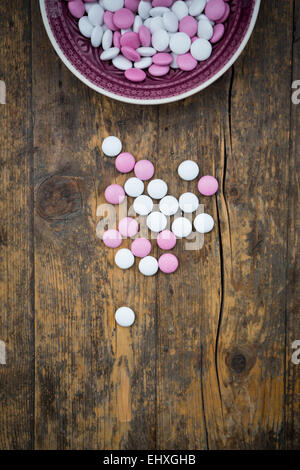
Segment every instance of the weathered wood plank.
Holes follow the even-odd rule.
[[[290,92],[294,94],[297,90],[297,94],[291,103],[291,133],[290,150],[289,173],[289,191],[288,204],[289,216],[287,226],[288,253],[286,303],[287,301],[286,314],[287,340],[286,343],[286,364],[287,368],[286,381],[286,400],[287,448],[294,449],[300,449],[300,364],[294,364],[292,361],[292,354],[296,352],[292,347],[295,341],[300,341],[300,304],[299,300],[300,284],[299,258],[300,246],[299,240],[300,228],[299,197],[299,185],[300,163],[299,159],[300,151],[300,137],[299,133],[300,125],[300,95],[299,90],[300,86],[300,2],[295,0],[294,19],[292,83],[298,80],[297,89],[293,88]]]
[[[140,108],[123,105],[104,98],[91,91],[70,74],[53,52],[44,32],[39,14],[32,1],[33,16],[36,26],[33,37],[34,88],[33,97],[35,117],[34,141],[36,149],[35,174],[37,212],[35,228],[36,310],[36,351],[37,369],[36,392],[36,448],[41,449],[100,448],[104,449],[151,448],[155,446],[155,279],[146,280],[138,273],[137,266],[126,273],[114,267],[114,251],[107,249],[96,237],[96,210],[98,205],[104,202],[103,193],[106,186],[115,181],[124,181],[124,176],[116,175],[114,160],[102,155],[101,146],[102,139],[109,134],[121,136],[125,150],[130,151],[139,158],[151,155],[155,142],[157,124],[155,108]],[[134,329],[115,328],[114,312],[120,305],[129,305],[136,311],[137,319]]]
[[[25,0],[16,0],[12,8],[5,2],[0,3],[0,36],[1,40],[0,57],[0,79],[6,83],[6,100],[6,104],[0,104],[0,137],[1,159],[0,211],[1,215],[0,232],[0,262],[1,266],[0,287],[0,339],[5,345],[5,364],[0,364],[0,449],[30,449],[33,444],[33,390],[34,378],[33,343],[34,339],[32,297],[33,266],[32,257],[32,189],[30,184],[32,172],[32,133],[31,110],[31,67],[30,58],[31,36],[30,10]]]
[[[286,228],[288,212],[288,163],[290,115],[289,111],[292,26],[293,1],[283,3],[274,0],[270,11],[270,2],[263,2],[257,26],[245,53],[235,66],[230,97],[230,117],[224,130],[225,157],[222,173],[222,192],[218,200],[224,278],[222,308],[220,317],[217,356],[225,426],[224,447],[244,449],[268,449],[285,447],[284,397],[285,351],[285,307],[287,258],[286,253]]]

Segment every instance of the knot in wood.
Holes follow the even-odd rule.
[[[60,219],[68,218],[72,214],[80,212],[82,205],[82,199],[80,190],[77,182],[75,178],[68,176],[55,175],[46,179],[38,188],[37,197],[37,210],[40,216],[47,220]]]

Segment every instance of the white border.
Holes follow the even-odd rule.
[[[40,7],[45,28],[49,38],[56,52],[60,58],[73,74],[89,87],[102,94],[119,101],[132,104],[147,105],[155,105],[177,101],[188,97],[204,89],[210,85],[215,81],[229,69],[239,56],[245,47],[253,31],[257,18],[260,6],[261,0],[256,0],[252,18],[247,32],[239,48],[229,61],[218,73],[202,84],[200,86],[178,95],[167,98],[147,100],[128,98],[112,93],[93,84],[74,67],[62,52],[52,32],[46,12],[45,4],[45,0],[40,0]]]

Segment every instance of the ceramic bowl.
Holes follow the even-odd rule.
[[[166,103],[182,99],[201,91],[212,83],[228,70],[238,57],[246,45],[252,33],[257,17],[260,5],[260,0],[230,0],[231,13],[225,25],[225,33],[221,41],[213,46],[213,53],[209,59],[201,63],[191,72],[185,72],[178,69],[170,71],[168,75],[158,78],[148,75],[145,81],[137,84],[129,82],[122,71],[115,69],[111,62],[100,61],[100,50],[92,47],[89,39],[83,37],[78,28],[78,21],[69,13],[66,0],[40,0],[40,6],[45,27],[51,42],[58,55],[71,72],[87,85],[98,92],[114,99],[129,103],[149,105]]]

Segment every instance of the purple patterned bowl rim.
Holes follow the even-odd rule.
[[[95,84],[85,76],[78,70],[74,66],[69,59],[63,52],[54,35],[50,24],[46,9],[46,0],[40,0],[40,8],[45,28],[51,43],[60,59],[73,74],[85,84],[97,92],[115,100],[127,103],[141,105],[155,105],[179,101],[195,94],[206,88],[219,78],[232,66],[244,49],[250,38],[256,23],[260,7],[261,0],[255,0],[255,4],[253,10],[251,20],[242,40],[239,46],[226,63],[211,77],[198,86],[196,86],[185,92],[177,94],[173,96],[151,99],[142,99],[129,97],[114,93]]]

